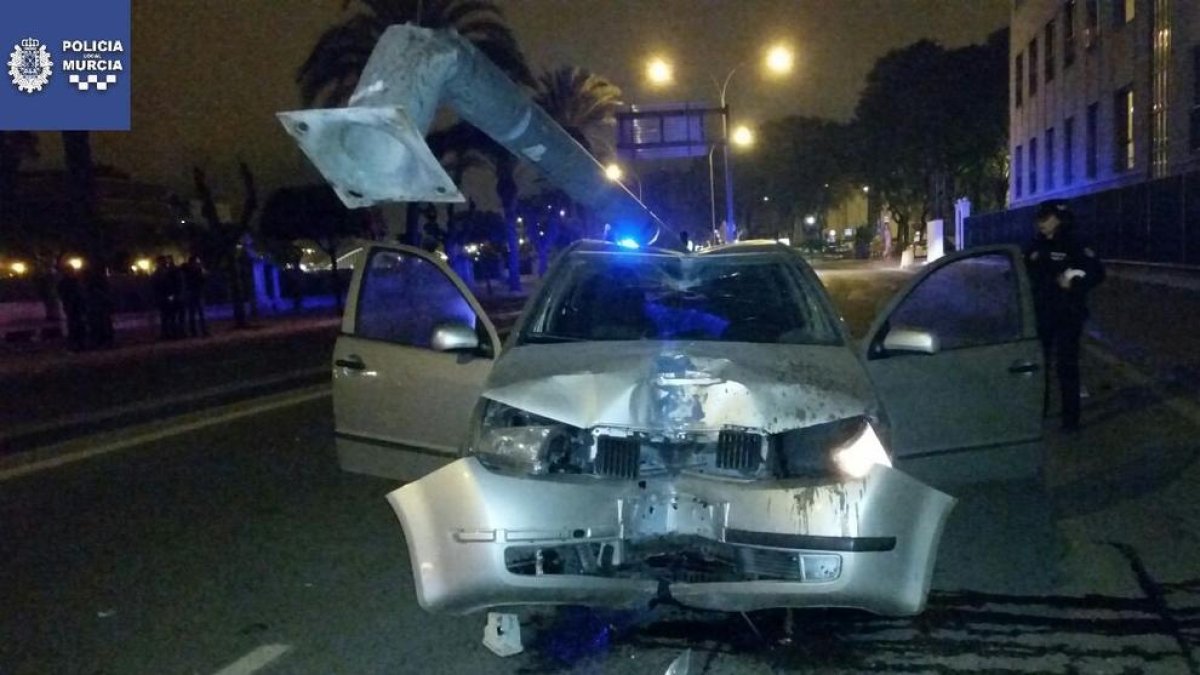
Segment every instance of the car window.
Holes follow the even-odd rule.
[[[784,255],[733,254],[684,257],[651,253],[611,252],[576,252],[566,260],[531,313],[531,320],[520,337],[520,342],[667,339],[796,344],[839,344],[840,338],[833,321],[818,298],[820,293]]]
[[[995,344],[1019,340],[1023,333],[1019,290],[1012,256],[1001,252],[970,257],[955,261],[930,274],[904,299],[889,318],[889,325],[932,331],[937,337],[943,350]]]
[[[355,336],[386,341],[413,347],[429,348],[433,329],[441,323],[458,322],[471,327],[482,333],[480,323],[465,297],[449,278],[431,262],[421,257],[390,250],[377,250],[372,253],[365,267],[356,310]],[[481,336],[481,342],[486,344],[487,336]]]

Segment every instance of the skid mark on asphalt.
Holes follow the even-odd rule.
[[[913,618],[885,618],[850,610],[796,610],[790,638],[785,630],[786,612],[781,610],[752,613],[752,627],[738,614],[710,614],[679,610],[631,625],[628,613],[593,614],[590,622],[580,622],[577,615],[564,626],[559,619],[537,631],[543,636],[533,646],[534,664],[520,672],[545,673],[576,669],[586,673],[621,651],[662,650],[676,653],[688,648],[694,649],[693,664],[704,662],[703,673],[720,672],[722,663],[753,661],[777,671],[861,672],[875,670],[948,674],[975,672],[1102,673],[1161,672],[1196,673],[1193,652],[1200,629],[1200,579],[1184,583],[1145,586],[1147,597],[1081,596],[1025,596],[963,592],[933,592],[925,613]],[[564,650],[562,639],[575,639],[574,647]],[[589,646],[599,652],[587,654]]]

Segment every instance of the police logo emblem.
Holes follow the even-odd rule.
[[[8,62],[10,76],[14,85],[22,92],[31,93],[41,90],[48,83],[52,70],[53,65],[46,47],[34,38],[24,38],[19,45],[15,45]]]

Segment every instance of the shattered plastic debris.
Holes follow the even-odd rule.
[[[506,657],[521,653],[524,649],[521,642],[520,624],[517,615],[508,613],[489,612],[482,640],[485,647],[500,657]]]

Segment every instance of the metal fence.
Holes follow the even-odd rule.
[[[1077,220],[1076,232],[1106,260],[1185,266],[1200,268],[1200,171],[1077,197],[1068,200]],[[1024,243],[1032,237],[1036,205],[971,217],[966,220],[964,236],[968,247],[999,243]]]

